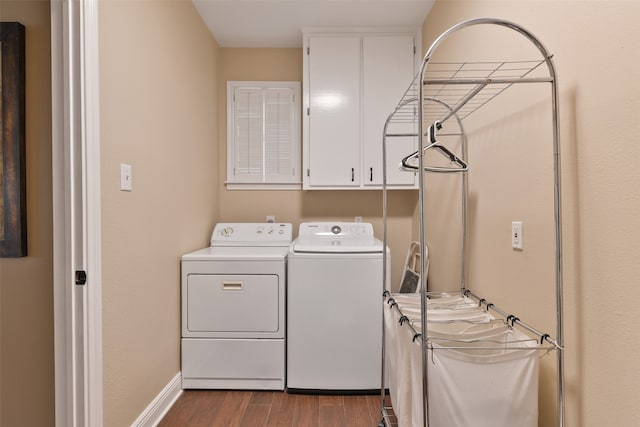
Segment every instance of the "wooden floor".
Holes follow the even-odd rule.
[[[315,427],[377,427],[381,419],[380,395],[313,395],[289,394],[285,392],[251,391],[185,390],[158,426],[167,427],[205,426],[210,427],[259,427],[266,426]]]

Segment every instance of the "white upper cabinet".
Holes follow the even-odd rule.
[[[363,149],[364,185],[381,186],[383,182],[382,151],[383,128],[387,118],[402,97],[407,88],[407,82],[414,78],[414,37],[397,35],[395,36],[365,36],[362,40],[363,55],[362,94],[363,104],[363,134],[362,145]],[[416,174],[400,170],[398,166],[403,158],[417,149],[415,137],[397,137],[387,141],[387,184],[391,186],[415,186]]]
[[[360,187],[360,149],[357,143],[361,137],[360,121],[361,99],[361,41],[359,37],[352,36],[340,37],[311,37],[308,44],[311,54],[306,56],[309,64],[307,86],[308,93],[307,128],[309,144],[303,147],[304,157],[307,161],[306,184],[310,187],[324,186],[337,187]]]
[[[415,73],[416,63],[415,31],[398,32],[335,33],[325,32],[309,32],[304,35],[303,95],[303,189],[348,189],[381,188],[383,180],[382,155],[383,126],[388,115],[402,97],[406,89],[407,81],[411,81]],[[387,184],[392,188],[415,188],[416,178],[415,173],[399,171],[398,165],[403,157],[416,150],[415,138],[393,138],[387,146]]]

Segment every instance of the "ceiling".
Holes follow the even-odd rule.
[[[234,48],[266,48],[270,47],[291,48],[302,46],[302,29],[308,27],[417,27],[421,26],[435,0],[253,0],[192,0],[207,26],[220,46]]]

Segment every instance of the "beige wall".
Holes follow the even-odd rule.
[[[377,237],[382,237],[382,191],[369,190],[341,191],[266,191],[226,190],[224,183],[226,176],[226,126],[219,126],[219,150],[218,173],[220,185],[220,221],[248,221],[263,222],[267,215],[275,215],[276,221],[294,223],[294,238],[300,222],[325,220],[332,221],[353,221],[355,216],[362,216],[364,221],[373,223]],[[231,80],[281,80],[302,81],[302,49],[222,49],[218,91],[221,95],[219,99],[219,123],[226,124],[226,81]],[[411,221],[417,197],[415,191],[390,191],[389,200],[389,243],[392,253],[392,282],[396,287],[399,280],[401,267],[411,236]]]
[[[225,80],[301,79],[301,53],[297,50],[218,49],[189,1],[131,2],[105,1],[100,3],[103,243],[104,425],[129,425],[179,370],[179,255],[207,244],[208,235],[216,221],[262,221],[266,214],[297,225],[305,220],[346,219],[359,215],[381,230],[378,191],[228,191],[224,188],[226,143]],[[640,296],[634,281],[640,274],[635,258],[640,240],[637,218],[639,173],[633,162],[638,156],[640,82],[634,79],[640,40],[636,19],[640,5],[631,1],[500,1],[438,1],[424,26],[424,49],[446,28],[468,17],[493,16],[513,20],[534,32],[552,52],[559,72],[561,108],[566,345],[568,426],[639,425],[636,396],[640,394],[636,329],[628,328],[639,318],[633,302]],[[478,142],[469,155],[471,167],[470,246],[470,286],[533,323],[553,327],[547,300],[551,291],[549,241],[547,140],[542,131],[549,110],[536,93],[512,96],[468,121],[469,142]],[[52,259],[51,248],[51,135],[49,2],[1,1],[1,20],[19,20],[27,26],[27,142],[29,257],[0,260],[0,425],[52,425],[54,416]],[[390,219],[395,279],[407,244],[415,229],[415,191],[392,192]],[[540,425],[553,425],[553,356],[544,359]],[[449,266],[443,256],[456,253],[456,247],[433,241],[432,274],[446,283]],[[509,227],[512,220],[525,220],[525,252],[515,254],[509,247]],[[133,193],[118,192],[120,162],[133,165]],[[507,139],[519,142],[501,158],[497,144]],[[470,53],[474,46],[455,42],[451,52]],[[524,159],[524,170],[508,168],[514,157]],[[506,168],[495,176],[485,172],[498,163]],[[525,186],[529,197],[519,198],[519,186]],[[500,185],[498,192],[485,189],[492,184]]]
[[[2,1],[0,5],[0,21],[20,21],[26,28],[26,144],[28,257],[12,259],[0,259],[0,426],[38,426],[53,425],[54,417],[53,285],[52,246],[51,131],[51,115],[50,18],[48,1]]]
[[[640,174],[634,163],[640,154],[638,146],[640,83],[636,77],[640,39],[637,17],[640,13],[640,3],[629,1],[437,1],[423,28],[423,46],[427,49],[438,34],[463,19],[491,16],[511,20],[534,32],[553,54],[559,77],[562,172],[566,370],[566,425],[575,427],[611,425],[628,426],[640,424],[637,397],[640,393],[637,344],[639,336],[634,325],[639,318],[635,303],[640,295],[636,282],[640,271],[636,259],[640,230],[638,221]],[[473,115],[465,122],[469,138],[470,188],[469,231],[469,286],[497,305],[555,334],[553,254],[552,181],[551,147],[549,125],[550,105],[540,99],[547,91],[546,87],[516,89],[487,110]],[[451,39],[442,57],[460,56],[475,59],[488,47],[500,44],[487,55],[516,57],[526,49],[515,47],[511,40],[491,31],[464,39]],[[541,388],[541,426],[555,425],[554,356],[544,358]],[[510,223],[515,220],[524,220],[524,252],[513,251],[510,246]],[[434,276],[442,283],[449,280],[441,270],[453,267],[443,258],[432,264]],[[433,190],[445,189],[444,198],[452,189],[443,183]],[[442,241],[433,241],[434,246],[446,244]]]
[[[180,255],[208,245],[208,236],[218,218],[218,184],[216,139],[218,134],[217,89],[218,46],[202,22],[191,1],[100,1],[100,63],[102,187],[104,426],[122,426],[131,424],[180,370]],[[119,163],[132,164],[133,192],[119,192]]]

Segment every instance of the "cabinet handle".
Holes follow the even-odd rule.
[[[351,168],[351,181],[354,182],[354,168]]]
[[[373,169],[374,168],[370,167],[370,182],[374,181],[373,180]]]

